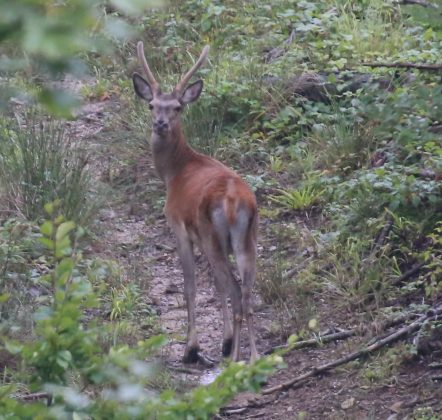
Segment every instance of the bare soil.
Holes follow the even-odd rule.
[[[201,366],[184,366],[181,361],[184,349],[187,316],[183,293],[183,279],[175,249],[174,240],[161,213],[153,208],[150,201],[141,202],[136,194],[137,188],[128,188],[119,200],[110,200],[100,213],[99,234],[90,251],[95,255],[118,260],[128,272],[137,267],[141,280],[149,283],[149,300],[158,312],[162,328],[169,335],[169,342],[165,347],[162,355],[165,365],[190,384],[206,383],[216,377],[221,359],[222,325],[219,300],[216,294],[207,262],[201,254],[197,258],[197,317],[200,345],[204,354],[215,361],[215,367],[211,369]],[[442,361],[442,349],[427,356],[420,356],[398,367],[392,375],[372,383],[363,377],[364,362],[351,363],[309,380],[302,386],[266,396],[245,393],[240,395],[225,408],[218,418],[246,419],[251,418],[282,419],[369,419],[442,418],[441,381],[432,380],[432,376],[441,375],[442,369],[429,369],[429,363]],[[285,356],[287,367],[271,377],[265,387],[275,385],[304,372],[315,365],[323,364],[350,352],[370,338],[356,338],[311,349],[294,351]],[[84,109],[73,128],[84,140],[89,141],[101,152],[106,144],[109,133],[109,114],[119,106],[111,101],[91,103]],[[256,321],[259,351],[263,353],[272,346],[283,344],[278,336],[271,333],[271,326],[277,315],[274,308],[261,302],[260,296],[256,296]],[[317,302],[322,328],[350,328],[351,315],[338,311],[326,302]],[[142,189],[153,182],[159,185],[148,154],[139,157],[132,169],[136,174],[131,179]],[[279,245],[266,236],[268,220],[262,219],[259,259],[271,260],[273,247]],[[242,358],[248,360],[247,341],[243,330]],[[103,159],[96,155],[92,160],[99,166]],[[378,359],[379,355],[375,355],[365,363]],[[417,415],[419,407],[423,409],[421,418]],[[104,177],[99,169],[97,175]]]

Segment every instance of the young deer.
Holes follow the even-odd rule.
[[[180,118],[184,106],[197,100],[203,88],[202,79],[188,85],[191,78],[207,59],[209,47],[205,47],[196,63],[183,77],[170,94],[162,93],[145,59],[143,42],[137,44],[138,57],[143,67],[147,80],[137,73],[133,73],[133,83],[136,94],[147,102],[152,113],[153,125],[151,144],[155,168],[165,184],[167,194],[165,213],[169,225],[176,236],[178,252],[184,275],[184,293],[187,305],[188,317],[187,341],[183,361],[188,363],[195,362],[200,358],[198,341],[195,323],[195,302],[196,290],[193,245],[197,245],[206,255],[213,270],[216,288],[221,297],[224,327],[222,352],[226,356],[230,355],[235,362],[240,358],[240,330],[244,314],[247,322],[252,362],[258,358],[255,341],[251,295],[255,277],[257,225],[257,210],[255,196],[248,186],[235,172],[216,160],[193,150],[187,143],[184,136]],[[242,287],[233,276],[228,256],[234,253],[242,282]],[[233,313],[233,332],[228,312],[227,299],[229,295]]]

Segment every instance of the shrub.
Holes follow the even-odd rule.
[[[207,419],[214,414],[238,392],[245,390],[257,390],[266,378],[282,360],[277,354],[262,359],[249,367],[241,363],[232,363],[210,386],[197,388],[181,397],[169,390],[162,393],[149,389],[155,374],[154,363],[148,358],[166,342],[164,336],[154,336],[139,343],[133,349],[126,346],[112,346],[106,355],[100,350],[98,328],[84,321],[84,312],[98,303],[89,281],[77,272],[76,264],[82,258],[72,244],[71,236],[78,238],[81,232],[74,223],[57,214],[58,202],[44,206],[51,217],[40,226],[40,242],[49,249],[52,268],[49,273],[41,277],[39,281],[48,285],[52,292],[50,305],[40,307],[34,315],[36,338],[29,343],[14,341],[5,336],[1,337],[4,349],[22,359],[26,368],[22,375],[21,387],[37,390],[44,390],[52,403],[47,406],[40,402],[24,405],[12,397],[18,390],[14,383],[0,389],[0,412],[7,417],[32,418],[38,414],[41,418],[63,418],[67,416],[77,418],[157,419],[178,418],[190,418]]]
[[[84,223],[90,217],[93,205],[88,197],[88,193],[90,189],[90,179],[86,170],[87,160],[85,153],[75,145],[71,137],[62,124],[51,119],[41,122],[41,115],[37,120],[37,114],[33,112],[26,114],[22,122],[0,120],[0,194],[4,196],[3,205],[5,210],[25,216],[28,220],[36,220],[44,215],[42,211],[44,203],[53,201],[58,198],[62,200],[61,209],[67,218]]]

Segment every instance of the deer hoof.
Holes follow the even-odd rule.
[[[186,348],[185,353],[182,360],[184,362],[182,363],[190,364],[197,363],[200,357],[198,353],[199,352],[199,348],[197,347],[189,347],[191,348]]]
[[[209,357],[202,355],[204,354],[199,353],[199,348],[193,347],[187,350],[186,348],[186,350],[183,359],[182,358],[183,363],[188,364],[194,364],[198,363],[205,367],[206,367],[210,368],[214,366],[215,362],[211,359]]]
[[[231,338],[230,338],[223,341],[222,349],[222,353],[224,357],[227,357],[231,355],[233,343],[233,339]]]

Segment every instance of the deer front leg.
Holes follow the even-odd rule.
[[[196,363],[199,358],[199,345],[197,335],[195,319],[195,299],[196,295],[195,274],[195,264],[194,259],[193,246],[189,238],[183,235],[177,235],[177,248],[183,272],[184,280],[184,294],[187,306],[188,320],[188,325],[186,346],[183,358],[183,363]]]

